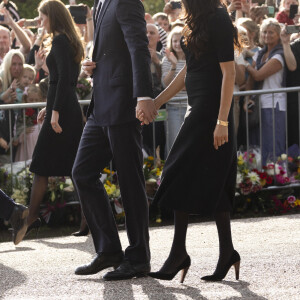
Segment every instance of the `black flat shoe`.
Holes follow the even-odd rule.
[[[220,281],[224,279],[228,272],[231,267],[234,266],[235,270],[236,280],[240,279],[239,278],[240,263],[241,259],[239,253],[235,250],[234,250],[229,262],[228,263],[223,270],[222,270],[217,273],[215,272],[213,275],[207,276],[202,277],[201,279],[207,281]]]
[[[117,269],[111,272],[106,273],[103,277],[104,280],[107,281],[123,280],[141,277],[145,277],[149,273],[151,268],[149,263],[133,263],[129,261],[125,258],[123,261]]]
[[[34,229],[36,230],[36,237],[37,235],[42,223],[40,218],[38,218],[29,226],[28,226],[25,236],[27,236],[30,232],[31,231]]]
[[[75,274],[78,275],[90,275],[95,274],[103,270],[104,269],[111,267],[117,268],[121,263],[123,259],[124,255],[122,251],[118,251],[120,252],[112,253],[101,253],[97,254],[95,258],[88,264],[80,266],[75,270]]]
[[[81,236],[87,236],[89,233],[89,229],[87,225],[83,228],[83,229],[76,232],[72,233],[73,236],[78,236],[76,237]]]
[[[169,274],[158,271],[159,272],[152,272],[148,274],[149,276],[157,279],[166,280],[172,280],[180,270],[182,271],[180,281],[180,283],[183,283],[186,275],[191,264],[191,261],[190,256],[187,256],[187,257],[180,266],[178,266],[176,270],[173,273]]]

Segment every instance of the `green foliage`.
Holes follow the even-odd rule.
[[[30,19],[38,16],[38,12],[37,10],[38,6],[41,1],[42,0],[15,0],[13,1],[18,7],[20,16],[23,18]],[[77,1],[77,3],[81,3],[89,5],[90,7],[93,6],[94,0],[85,0],[81,1]],[[67,0],[62,0],[65,4],[69,4],[69,1]]]
[[[21,18],[23,18],[30,19],[35,17],[38,15],[37,8],[40,2],[40,0],[15,0],[13,1],[18,7]],[[164,0],[144,0],[145,11],[148,12],[153,15],[154,14],[158,12],[162,12],[164,5]],[[84,1],[77,0],[78,5],[80,3],[86,4],[92,7],[94,3],[94,0],[82,0]],[[66,5],[70,2],[67,0],[62,0]]]
[[[152,15],[156,14],[154,13],[162,12],[165,4],[164,0],[144,0],[143,5],[144,3],[145,11],[151,14]]]

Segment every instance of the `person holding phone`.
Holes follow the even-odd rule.
[[[294,25],[295,24],[294,19],[295,16],[298,12],[298,0],[281,0],[280,5],[279,12],[276,17],[279,23],[290,25]]]

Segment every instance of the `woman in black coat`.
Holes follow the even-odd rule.
[[[80,140],[83,127],[82,112],[76,94],[75,89],[80,68],[80,63],[84,56],[84,50],[79,36],[75,28],[74,22],[68,10],[62,2],[58,0],[43,0],[38,7],[42,25],[52,37],[52,47],[47,57],[46,61],[50,75],[50,84],[47,97],[47,103],[46,108],[42,109],[38,116],[38,122],[43,123],[33,155],[30,171],[35,174],[32,189],[29,210],[29,215],[27,221],[29,230],[40,225],[40,221],[38,218],[40,204],[44,196],[47,189],[49,176],[71,176],[71,172]]]

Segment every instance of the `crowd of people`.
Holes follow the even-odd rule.
[[[283,26],[299,24],[299,14],[290,15],[290,5],[298,5],[298,0],[283,0],[270,6],[253,4],[246,0],[233,0],[228,2],[228,11],[238,30],[238,34],[243,46],[242,52],[235,52],[236,71],[235,92],[257,89],[273,89],[300,85],[299,72],[299,33],[288,34]],[[4,20],[0,22],[0,104],[46,102],[48,83],[48,72],[45,60],[49,51],[46,31],[40,26],[38,17],[33,20],[22,19],[15,4],[11,1],[5,0],[0,4]],[[151,68],[154,95],[157,96],[176,76],[185,64],[185,57],[181,43],[182,31],[184,24],[181,19],[182,8],[180,0],[166,1],[163,12],[158,12],[152,16],[146,12],[148,46],[151,56]],[[276,157],[286,151],[286,131],[288,134],[288,147],[299,143],[297,93],[276,93],[272,101],[272,94],[261,95],[262,129],[262,161],[264,166],[268,159],[273,159],[273,132],[272,107],[275,111],[275,146]],[[12,157],[8,153],[12,150],[13,161],[31,160],[39,129],[34,119],[38,110],[25,110],[0,110],[0,165],[10,162]],[[152,156],[159,145],[159,153],[162,158],[166,157],[181,127],[187,108],[186,92],[184,87],[165,107],[167,111],[167,121],[145,127],[143,132],[145,153]],[[250,146],[260,146],[260,135],[258,115],[258,97],[248,96],[246,97],[234,97],[235,130],[239,147],[246,144],[246,112],[249,118],[249,138]],[[93,30],[92,9],[84,4],[86,14],[84,24],[76,24],[85,43],[86,56],[90,58],[93,48]],[[288,130],[286,130],[286,109],[288,113]],[[155,126],[155,145],[153,145],[153,126]],[[86,76],[82,72],[78,78]],[[9,126],[9,116],[12,120]]]
[[[146,13],[140,1],[96,1],[93,10],[83,4],[84,20],[72,14],[60,0],[42,0],[38,8],[39,16],[32,20],[18,19],[17,7],[10,0],[2,2],[3,25],[0,29],[1,81],[1,104],[46,102],[46,107],[39,112],[34,109],[2,111],[1,116],[1,158],[4,162],[7,150],[14,149],[11,155],[15,161],[32,157],[30,171],[34,173],[29,209],[17,204],[0,190],[1,215],[12,224],[15,244],[19,243],[27,232],[40,226],[39,210],[51,176],[71,176],[93,239],[97,256],[88,264],[80,266],[74,272],[78,275],[90,275],[113,266],[115,270],[104,275],[104,280],[121,280],[148,275],[157,279],[170,280],[182,269],[182,282],[192,262],[185,247],[189,214],[214,215],[219,235],[219,258],[215,272],[201,279],[208,281],[220,281],[234,265],[238,280],[241,257],[233,246],[231,235],[230,214],[235,193],[237,163],[235,139],[242,145],[246,119],[251,119],[250,142],[255,146],[261,139],[263,165],[274,151],[278,155],[285,151],[286,131],[286,110],[294,115],[289,125],[289,135],[299,138],[292,122],[298,122],[298,103],[293,94],[287,98],[285,93],[262,95],[259,100],[254,97],[233,98],[233,90],[274,89],[289,86],[299,86],[299,55],[298,22],[298,3],[293,0],[283,0],[277,13],[277,6],[251,6],[247,0],[234,0],[226,6],[222,1],[211,0],[207,3],[189,0],[166,1],[164,11],[153,15]],[[175,233],[170,253],[160,271],[151,273],[148,222],[148,204],[144,183],[142,146],[148,154],[159,146],[162,158],[170,150],[154,201],[174,211]],[[101,172],[112,159],[116,169],[126,218],[126,227],[130,246],[123,252],[106,191],[99,178]],[[93,77],[93,93],[83,132],[83,115],[78,103],[75,88],[79,77]],[[160,108],[165,106],[168,114],[166,123],[153,123]],[[255,114],[261,106],[262,139],[259,134],[259,123]],[[36,35],[25,27],[37,27]],[[152,136],[154,128],[157,137],[153,146]],[[141,134],[141,124],[145,125],[143,129],[143,144]],[[184,7],[184,22],[180,19]]]

